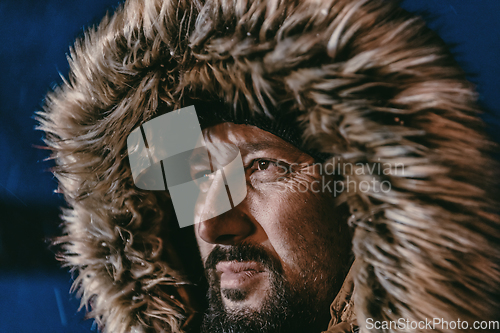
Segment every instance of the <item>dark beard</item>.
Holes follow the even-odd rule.
[[[298,288],[286,281],[282,273],[282,268],[279,262],[272,259],[261,246],[243,244],[225,249],[219,246],[215,247],[207,259],[206,264],[206,272],[209,285],[209,289],[207,294],[209,306],[204,316],[201,332],[206,333],[278,333],[282,332],[293,333],[314,332],[314,324],[317,319],[313,309],[318,308],[316,304],[301,292],[303,285]],[[220,283],[214,266],[221,261],[234,261],[255,261],[261,263],[269,272],[271,289],[266,299],[258,310],[226,310],[222,298],[222,293],[227,298],[233,301],[243,300],[246,296],[242,291],[235,289],[220,289]]]

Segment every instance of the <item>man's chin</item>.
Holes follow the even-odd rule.
[[[205,262],[207,281],[209,286],[207,295],[208,307],[204,315],[201,332],[206,333],[212,332],[223,333],[235,332],[242,333],[301,333],[313,331],[322,331],[318,327],[326,327],[330,318],[328,308],[330,304],[319,304],[317,299],[312,300],[310,296],[314,291],[305,292],[302,280],[293,285],[286,277],[279,261],[274,261],[264,248],[257,246],[245,244],[226,249],[216,246]],[[325,309],[325,318],[318,318],[319,309]]]
[[[259,273],[248,276],[240,277],[231,280],[226,277],[226,279],[221,279],[220,286],[222,300],[226,309],[242,310],[246,309],[256,311],[258,311],[266,301],[271,292],[271,284],[269,280],[269,274],[266,272]]]
[[[205,314],[202,329],[203,333],[213,332],[222,333],[230,332],[247,333],[278,333],[283,332],[292,333],[308,331],[309,325],[303,326],[311,315],[305,315],[304,310],[309,307],[301,305],[301,298],[294,294],[291,289],[286,287],[283,280],[271,275],[261,279],[261,283],[256,285],[261,288],[228,288],[220,289],[221,285],[217,283],[210,288],[209,295],[209,308]]]

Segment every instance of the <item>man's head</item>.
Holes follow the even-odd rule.
[[[226,146],[236,146],[240,151],[245,171],[247,195],[244,201],[226,213],[195,225],[195,232],[209,283],[209,308],[205,318],[205,332],[302,332],[307,329],[325,329],[329,320],[329,306],[342,284],[350,259],[350,236],[345,218],[336,207],[337,200],[330,191],[321,191],[322,176],[319,166],[311,156],[284,140],[268,132],[253,126],[229,123],[223,123],[204,130],[205,139],[210,156],[221,156]],[[195,172],[203,172],[194,165]],[[225,186],[222,182],[211,186]],[[209,197],[205,205],[210,205]]]
[[[200,210],[195,231],[210,285],[210,304],[205,328],[240,325],[260,331],[259,320],[273,326],[298,324],[281,330],[299,329],[303,318],[308,332],[324,329],[330,301],[335,298],[349,263],[349,247],[356,258],[352,303],[360,325],[369,317],[375,321],[396,321],[401,318],[418,322],[437,315],[445,321],[497,319],[500,303],[500,223],[495,185],[498,167],[490,156],[492,144],[484,134],[474,90],[443,41],[419,18],[399,7],[398,0],[244,0],[222,1],[188,0],[130,0],[79,39],[71,52],[69,78],[48,95],[39,119],[56,164],[54,170],[69,206],[63,211],[65,234],[57,241],[64,245],[60,257],[78,274],[75,283],[85,304],[104,332],[181,332],[200,311],[191,291],[201,278],[189,276],[178,225],[169,193],[143,190],[135,186],[127,146],[127,137],[140,126],[163,113],[193,105],[192,101],[221,101],[238,120],[204,126],[207,142],[237,145],[246,166],[247,197],[231,211],[204,221],[211,205]],[[340,198],[319,189],[313,150],[351,164],[350,179],[340,177],[346,186]],[[295,126],[307,148],[281,137],[282,127],[266,128],[266,123],[279,118]],[[351,244],[345,221],[335,208],[341,201],[354,230]],[[380,191],[372,182],[389,182],[390,191]],[[332,324],[344,320],[342,311],[333,311]],[[211,144],[215,158],[220,145]],[[448,332],[438,327],[432,332]]]

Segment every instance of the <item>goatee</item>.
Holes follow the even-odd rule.
[[[205,264],[209,287],[207,295],[209,306],[204,315],[201,332],[206,333],[285,333],[297,333],[310,332],[317,319],[313,311],[317,307],[308,296],[303,294],[303,286],[294,285],[284,278],[283,270],[279,261],[272,258],[262,246],[249,244],[243,244],[235,246],[227,247],[216,246],[209,255]],[[219,279],[215,267],[220,261],[254,261],[264,266],[269,273],[270,289],[258,310],[246,308],[236,310],[225,307],[223,300],[223,295],[226,299],[236,302],[244,300],[247,292],[239,289],[221,289]]]

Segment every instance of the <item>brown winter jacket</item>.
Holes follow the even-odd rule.
[[[451,321],[459,319],[465,321],[498,319],[500,292],[500,223],[494,191],[497,167],[489,155],[493,146],[484,135],[475,92],[441,40],[417,17],[404,11],[393,0],[130,0],[77,40],[69,55],[70,72],[65,82],[47,95],[45,108],[38,117],[56,163],[55,173],[68,205],[63,211],[64,235],[56,241],[63,247],[59,258],[75,273],[74,289],[103,332],[179,332],[196,322],[197,313],[203,308],[203,299],[196,296],[196,261],[186,259],[186,252],[196,258],[196,248],[177,241],[181,236],[167,193],[144,191],[134,187],[125,142],[132,129],[156,116],[160,99],[172,110],[185,106],[194,99],[223,101],[236,109],[245,108],[270,116],[282,104],[301,115],[298,119],[308,146],[356,165],[403,164],[405,169],[384,174],[351,174],[353,181],[387,180],[392,186],[388,193],[345,191],[340,198],[348,205],[351,214],[348,220],[354,231],[352,245],[357,267],[332,306],[331,332],[349,329],[356,319],[363,333],[366,318],[382,321],[403,318],[417,321],[436,317]]]

